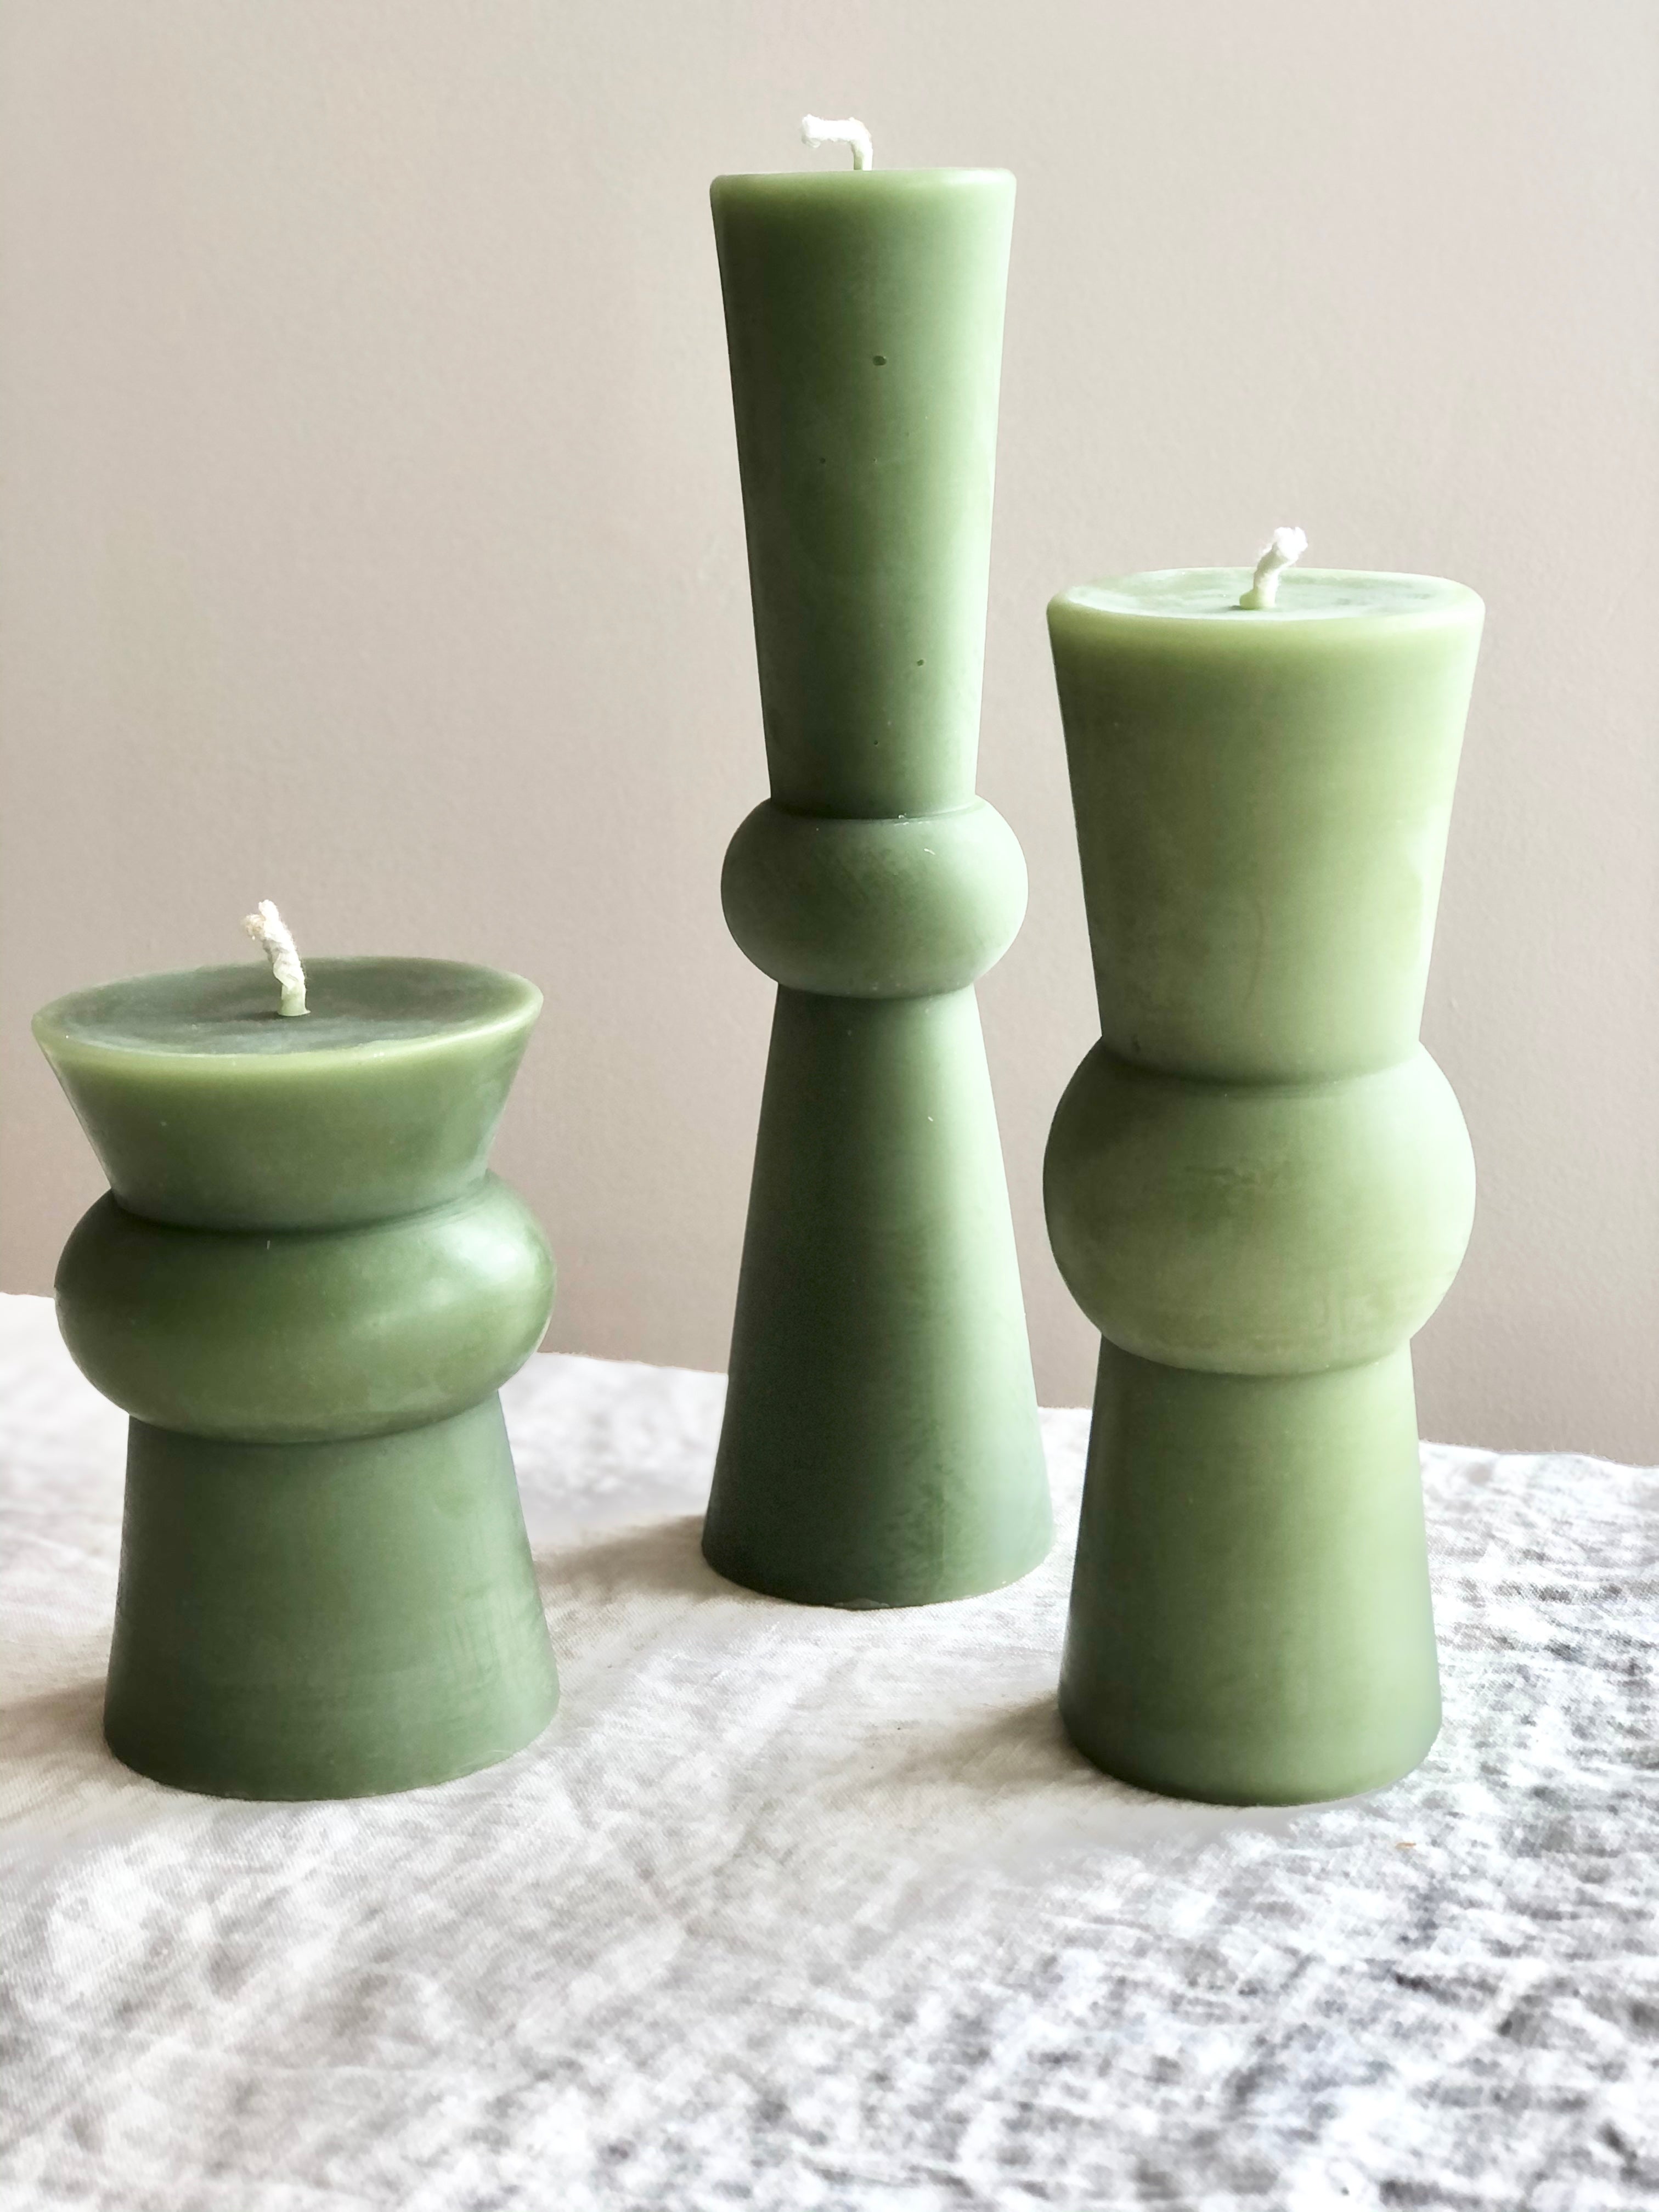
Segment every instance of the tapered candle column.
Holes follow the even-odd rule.
[[[860,172],[721,178],[711,194],[726,310],[771,796],[740,828],[726,862],[724,908],[740,947],[779,985],[734,1328],[729,1393],[703,1545],[710,1562],[737,1582],[801,1601],[862,1607],[921,1603],[991,1589],[1027,1572],[1051,1540],[1047,1489],[1003,1165],[972,983],[1011,942],[1024,911],[1024,866],[1012,834],[975,791],[1003,309],[1014,181],[1001,172]]]
[[[1473,1219],[1474,1166],[1456,1100],[1418,1038],[1452,795],[1482,616],[1473,592],[1432,579],[1291,571],[1275,586],[1267,558],[1256,589],[1247,570],[1167,572],[1064,592],[1049,609],[1103,1033],[1057,1109],[1044,1172],[1049,1232],[1062,1274],[1103,1338],[1060,1694],[1067,1729],[1097,1765],[1150,1789],[1218,1802],[1303,1802],[1352,1793],[1396,1778],[1425,1754],[1440,1723],[1408,1340],[1438,1305],[1460,1263]]]
[[[497,1393],[541,1339],[552,1301],[553,1265],[540,1229],[484,1159],[541,997],[522,979],[458,963],[415,960],[319,961],[291,985],[272,941],[285,1020],[270,975],[246,965],[137,979],[74,994],[37,1016],[35,1030],[113,1185],[71,1233],[57,1277],[59,1324],[76,1364],[131,1417],[120,1573],[104,1723],[116,1755],[155,1779],[216,1795],[273,1799],[362,1796],[440,1781],[501,1759],[536,1736],[555,1709],[556,1681]]]

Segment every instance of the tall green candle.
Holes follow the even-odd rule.
[[[552,1297],[552,1263],[539,1229],[484,1161],[541,996],[520,978],[441,960],[319,960],[304,970],[303,1015],[284,1019],[270,974],[244,965],[139,978],[75,994],[40,1013],[34,1029],[112,1184],[71,1234],[57,1278],[59,1323],[76,1364],[131,1417],[120,1574],[105,1730],[116,1755],[154,1778],[212,1794],[256,1798],[349,1797],[439,1781],[504,1758],[541,1731],[557,1687],[496,1392],[544,1334]]]
[[[1473,1220],[1474,1165],[1456,1100],[1418,1039],[1453,790],[1483,614],[1474,593],[1428,577],[1274,570],[1294,544],[1249,572],[1219,568],[1135,575],[1063,592],[1048,609],[1103,1035],[1060,1103],[1045,1163],[1048,1222],[1061,1273],[1103,1338],[1061,1687],[1062,1714],[1079,1747],[1113,1774],[1175,1795],[1228,1802],[1301,1802],[1348,1794],[1394,1779],[1422,1759],[1440,1723],[1408,1340],[1438,1305],[1459,1265]]]
[[[975,791],[1004,300],[1014,185],[1000,171],[870,171],[866,141],[855,173],[721,177],[711,190],[729,349],[771,798],[738,829],[724,870],[724,910],[740,947],[779,984],[732,1340],[728,1400],[703,1543],[709,1560],[734,1581],[801,1601],[865,1607],[926,1602],[994,1588],[1029,1571],[1051,1540],[1047,1490],[1006,1182],[972,981],[1011,942],[1024,911],[1024,865],[1011,831]]]

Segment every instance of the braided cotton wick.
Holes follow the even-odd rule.
[[[1282,526],[1275,530],[1267,546],[1263,550],[1255,567],[1252,583],[1237,603],[1241,609],[1252,610],[1273,609],[1276,602],[1280,572],[1294,564],[1307,549],[1308,540],[1303,530],[1295,526]]]
[[[810,114],[802,118],[801,134],[804,143],[815,149],[826,145],[844,144],[851,149],[854,170],[862,172],[874,168],[872,141],[868,129],[854,118],[830,121]]]
[[[283,1016],[304,1016],[307,1012],[305,975],[292,935],[273,902],[262,900],[256,913],[244,917],[243,928],[264,951],[281,992],[280,1013]]]

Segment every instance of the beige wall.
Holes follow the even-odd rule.
[[[1115,568],[1248,558],[1273,523],[1301,521],[1318,562],[1446,572],[1490,603],[1425,1034],[1464,1100],[1483,1176],[1476,1236],[1462,1280],[1418,1346],[1425,1428],[1435,1436],[1659,1458],[1659,746],[1656,738],[1659,15],[1645,0],[1008,5],[975,0],[607,7],[499,0],[13,0],[2,33],[3,732],[3,1281],[44,1290],[62,1237],[100,1180],[25,1031],[31,1008],[65,988],[124,971],[239,957],[238,916],[275,895],[313,951],[419,950],[517,965],[544,984],[549,1007],[499,1152],[550,1226],[564,1270],[555,1345],[713,1367],[724,1363],[770,994],[725,937],[716,890],[724,842],[764,786],[708,182],[717,170],[796,166],[800,112],[862,113],[887,163],[1006,163],[1019,174],[981,786],[1018,830],[1031,865],[1030,920],[981,996],[1015,1197],[1041,1389],[1051,1402],[1087,1395],[1092,1343],[1047,1256],[1037,1171],[1053,1102],[1094,1034],[1084,927],[1042,608],[1060,585]]]

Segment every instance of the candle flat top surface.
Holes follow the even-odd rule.
[[[1421,620],[1464,615],[1481,604],[1469,587],[1443,579],[1414,574],[1292,568],[1280,573],[1275,605],[1247,611],[1237,604],[1254,580],[1252,566],[1147,571],[1073,587],[1060,594],[1056,605],[1115,616],[1253,625],[1364,619]]]
[[[900,197],[921,191],[1011,186],[1014,181],[1012,173],[1002,168],[963,167],[878,167],[862,171],[844,166],[832,168],[730,173],[714,178],[710,190],[717,195],[757,191],[795,195],[806,198],[859,191],[872,197]]]
[[[284,1017],[278,1011],[279,990],[267,965],[252,963],[142,976],[88,988],[55,1001],[35,1018],[35,1033],[44,1044],[171,1055],[312,1055],[422,1045],[463,1034],[516,1026],[532,1018],[541,1002],[537,988],[514,975],[465,963],[408,958],[319,959],[306,964],[308,1010],[305,1016]]]

